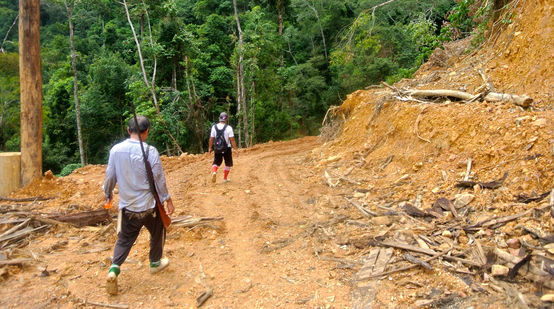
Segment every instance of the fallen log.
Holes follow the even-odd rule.
[[[73,214],[54,217],[48,219],[53,219],[59,221],[73,224],[78,227],[87,226],[93,226],[106,221],[111,218],[107,209],[100,209],[98,210],[90,211]]]
[[[471,94],[466,92],[445,89],[425,90],[414,90],[408,90],[400,94],[415,97],[449,97],[469,101],[475,98],[476,95]],[[492,102],[507,102],[512,103],[525,108],[529,107],[533,100],[533,99],[526,95],[520,96],[493,92],[489,92],[484,98],[485,101]]]

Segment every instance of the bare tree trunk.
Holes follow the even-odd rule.
[[[244,82],[244,76],[243,53],[243,41],[242,30],[240,24],[236,2],[236,0],[233,0],[234,11],[235,19],[236,20],[239,37],[238,49],[239,57],[238,72],[239,70],[239,79],[238,81],[240,89],[240,103],[238,103],[242,105],[243,112],[242,114],[244,130],[244,136],[245,146],[249,148],[249,128],[247,108],[246,101],[246,94]]]
[[[315,7],[315,2],[312,0],[312,5],[308,4],[310,3],[307,4],[309,8],[313,11],[318,23],[318,24],[322,38],[322,42],[324,47],[324,54],[326,59],[328,58],[327,51],[325,36],[323,30],[319,16],[317,9]]]
[[[251,99],[250,97],[251,104],[250,108],[251,116],[251,128],[250,141],[250,145],[253,145],[253,138],[255,135],[255,106],[256,88],[256,84],[254,80],[252,80],[251,89]]]
[[[278,10],[278,23],[279,27],[278,32],[281,37],[283,33],[283,22],[284,4],[284,0],[278,0],[277,6]]]
[[[139,56],[139,61],[141,68],[143,77],[143,81],[151,93],[156,112],[160,120],[164,126],[166,130],[166,132],[169,136],[179,151],[179,153],[183,153],[181,148],[171,133],[167,128],[167,124],[163,118],[160,111],[155,90],[155,85],[156,63],[156,59],[154,56],[154,65],[152,79],[152,84],[148,81],[141,50],[139,42],[132,22],[130,16],[126,0],[123,0],[123,3],[125,10],[128,22],[132,31],[135,42],[137,47],[137,51]],[[152,44],[152,39],[150,35],[151,42]]]
[[[78,82],[76,64],[76,53],[74,43],[74,29],[72,21],[72,16],[75,3],[73,0],[71,1],[71,5],[67,5],[67,0],[64,0],[64,4],[66,8],[68,16],[69,30],[70,35],[71,57],[71,65],[73,73],[73,81],[74,87],[73,91],[75,108],[77,128],[77,132],[80,158],[81,166],[85,166],[85,161],[81,125],[80,104],[78,94]]]
[[[237,103],[237,115],[241,115],[241,109],[242,111],[240,97],[241,99],[241,90],[239,81],[239,79],[240,81],[238,65],[235,72],[237,83],[237,99],[236,97]],[[237,129],[238,133],[238,146],[240,147],[242,144],[242,121],[240,117],[238,117]]]
[[[204,152],[203,143],[205,134],[204,136],[203,128],[198,124],[203,122],[204,117],[204,113],[202,113],[202,117],[198,117],[198,113],[202,112],[198,107],[197,103],[198,101],[198,97],[196,94],[194,83],[192,76],[189,76],[189,63],[188,56],[185,56],[185,76],[189,101],[189,105],[187,105],[189,111],[189,115],[192,115],[191,119],[194,123],[195,134],[199,151],[202,153]]]
[[[176,91],[177,87],[176,67],[175,61],[172,66],[172,76],[171,81],[172,90],[175,91]]]
[[[10,27],[6,33],[6,34],[3,40],[1,45],[0,46],[0,52],[4,54],[5,53],[4,46],[7,39],[12,29],[15,25],[16,24],[19,17],[19,13],[14,19],[14,20]]]
[[[278,10],[278,23],[279,27],[278,30],[279,36],[281,36],[282,38],[283,32],[283,26],[284,4],[284,0],[278,0],[277,6]],[[283,107],[283,87],[281,84],[279,91],[279,99],[278,97],[279,106],[282,111]],[[281,49],[279,57],[280,67],[282,68],[284,65],[284,53],[283,49]],[[289,44],[289,48],[290,50],[290,46]],[[253,124],[255,124],[254,121]]]
[[[41,177],[42,171],[42,80],[40,50],[40,2],[35,0],[19,0],[19,62],[20,84],[21,126],[20,124],[21,146],[21,184],[24,186],[28,184],[35,178]]]

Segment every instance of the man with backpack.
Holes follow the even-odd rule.
[[[214,160],[212,166],[211,182],[215,184],[217,171],[223,160],[225,160],[224,179],[224,183],[229,181],[228,177],[230,169],[233,165],[232,151],[231,144],[234,149],[238,149],[236,144],[232,127],[227,124],[228,120],[228,116],[226,112],[222,112],[219,117],[219,123],[212,125],[209,142],[209,152],[214,151]]]

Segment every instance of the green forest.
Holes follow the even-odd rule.
[[[468,35],[474,25],[473,20],[466,18],[472,1],[436,0],[248,0],[41,0],[41,47],[43,90],[43,169],[59,173],[83,164],[106,164],[109,148],[126,136],[126,124],[131,115],[131,102],[136,106],[137,113],[148,116],[153,123],[148,142],[157,147],[161,154],[178,155],[182,152],[199,153],[206,151],[210,127],[222,111],[228,111],[239,147],[247,147],[258,143],[318,134],[322,119],[330,106],[341,104],[347,94],[382,81],[393,82],[410,77],[442,42]],[[19,124],[20,120],[17,22],[18,0],[0,0],[0,151],[20,151]]]

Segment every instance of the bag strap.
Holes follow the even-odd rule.
[[[228,125],[226,123],[222,129],[218,129],[217,124],[214,125],[216,132],[216,137],[221,134],[224,133]]]

